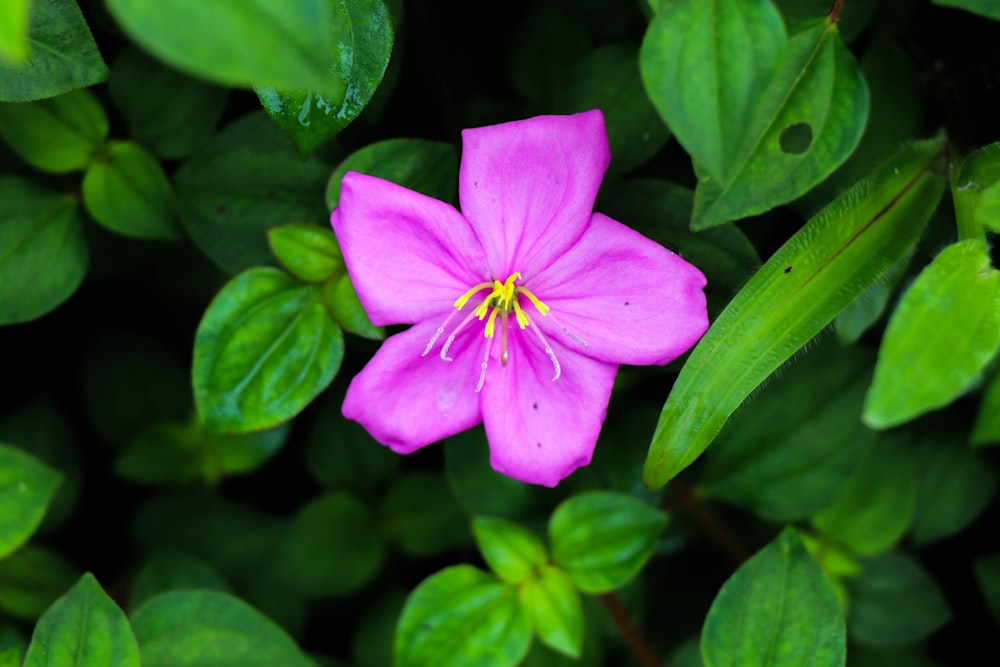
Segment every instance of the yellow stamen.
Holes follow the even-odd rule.
[[[473,287],[455,301],[453,306],[460,311],[471,298],[473,295],[482,290],[491,287],[491,283],[485,282]]]
[[[519,287],[517,292],[524,294],[534,305],[541,315],[545,316],[551,308],[541,301],[529,290],[523,287]]]

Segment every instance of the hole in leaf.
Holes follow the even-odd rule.
[[[788,126],[779,134],[779,144],[781,151],[787,154],[799,155],[807,151],[812,141],[812,131],[811,126],[807,123],[797,123]]]

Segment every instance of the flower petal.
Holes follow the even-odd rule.
[[[619,364],[665,364],[688,350],[707,331],[708,321],[704,288],[707,280],[698,269],[661,245],[603,214],[594,214],[592,223],[580,240],[540,275],[524,285],[547,305],[559,322],[585,341],[588,346],[576,345],[574,349],[593,358]],[[535,315],[545,331],[565,341],[570,339],[549,318]]]
[[[481,328],[468,328],[458,336],[448,352],[453,362],[443,361],[438,354],[443,340],[425,357],[420,356],[441,323],[427,321],[389,338],[365,367],[350,383],[342,409],[345,417],[360,422],[376,440],[397,452],[405,454],[474,426],[481,421],[479,394],[474,392],[480,373],[483,340]]]
[[[354,286],[373,324],[380,325],[413,323],[448,313],[454,301],[471,287],[488,277],[482,248],[465,218],[449,205],[384,180],[349,171],[342,180],[339,204],[330,218]]]
[[[561,376],[553,382],[554,368],[537,339],[526,329],[511,334],[508,363],[504,368],[494,363],[489,372],[482,392],[483,417],[491,452],[491,464],[498,472],[528,483],[554,486],[576,469],[589,463],[605,416],[617,366],[591,359],[551,341],[551,346],[561,365]]]
[[[525,120],[463,131],[463,151],[459,183],[460,206],[484,246],[492,276],[501,280],[514,271],[520,271],[526,277],[545,266],[579,238],[589,223],[595,198],[610,160],[610,151],[602,112],[596,110],[568,116],[541,116]]]

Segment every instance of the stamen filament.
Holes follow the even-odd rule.
[[[539,312],[544,316],[548,314],[550,307],[538,299],[531,291],[524,287],[518,287],[518,292],[524,294],[533,304]]]
[[[555,374],[551,381],[556,381],[561,375],[561,366],[555,354],[546,338],[538,326],[529,320],[530,327],[529,328],[534,331],[536,335],[539,339],[554,368]]]
[[[459,311],[456,310],[451,312],[444,322],[439,326],[428,343],[421,355],[423,357],[427,356],[440,336],[444,333],[445,329]]]
[[[567,335],[577,343],[586,348],[589,347],[586,341],[572,331],[558,320],[556,319],[554,315],[550,315],[551,320]]]
[[[488,338],[486,345],[485,352],[481,366],[481,370],[476,387],[475,392],[479,393],[484,385],[487,367],[493,341],[493,338]]]
[[[441,359],[447,361],[453,361],[452,358],[447,357],[447,352],[456,337],[467,325],[475,316],[476,312],[472,312],[452,331],[441,350],[440,355]]]
[[[506,366],[508,359],[508,332],[507,311],[503,311],[501,318],[501,365]]]
[[[471,298],[474,295],[481,290],[492,287],[492,283],[484,282],[473,287],[455,301],[453,306],[460,311]]]

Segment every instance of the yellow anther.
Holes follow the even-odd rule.
[[[455,301],[453,306],[457,309],[461,310],[464,306],[471,298],[473,295],[482,290],[491,287],[491,283],[485,282],[473,287]]]
[[[525,329],[529,325],[529,320],[527,315],[520,306],[519,302],[515,299],[513,302],[513,306],[515,314],[516,319],[521,329]]]
[[[517,290],[520,293],[525,295],[534,305],[541,315],[545,316],[550,309],[549,307],[541,301],[529,290],[523,287],[518,287]]]
[[[492,310],[485,326],[485,337],[490,338],[494,338],[495,328],[495,322],[500,309],[495,307]]]

